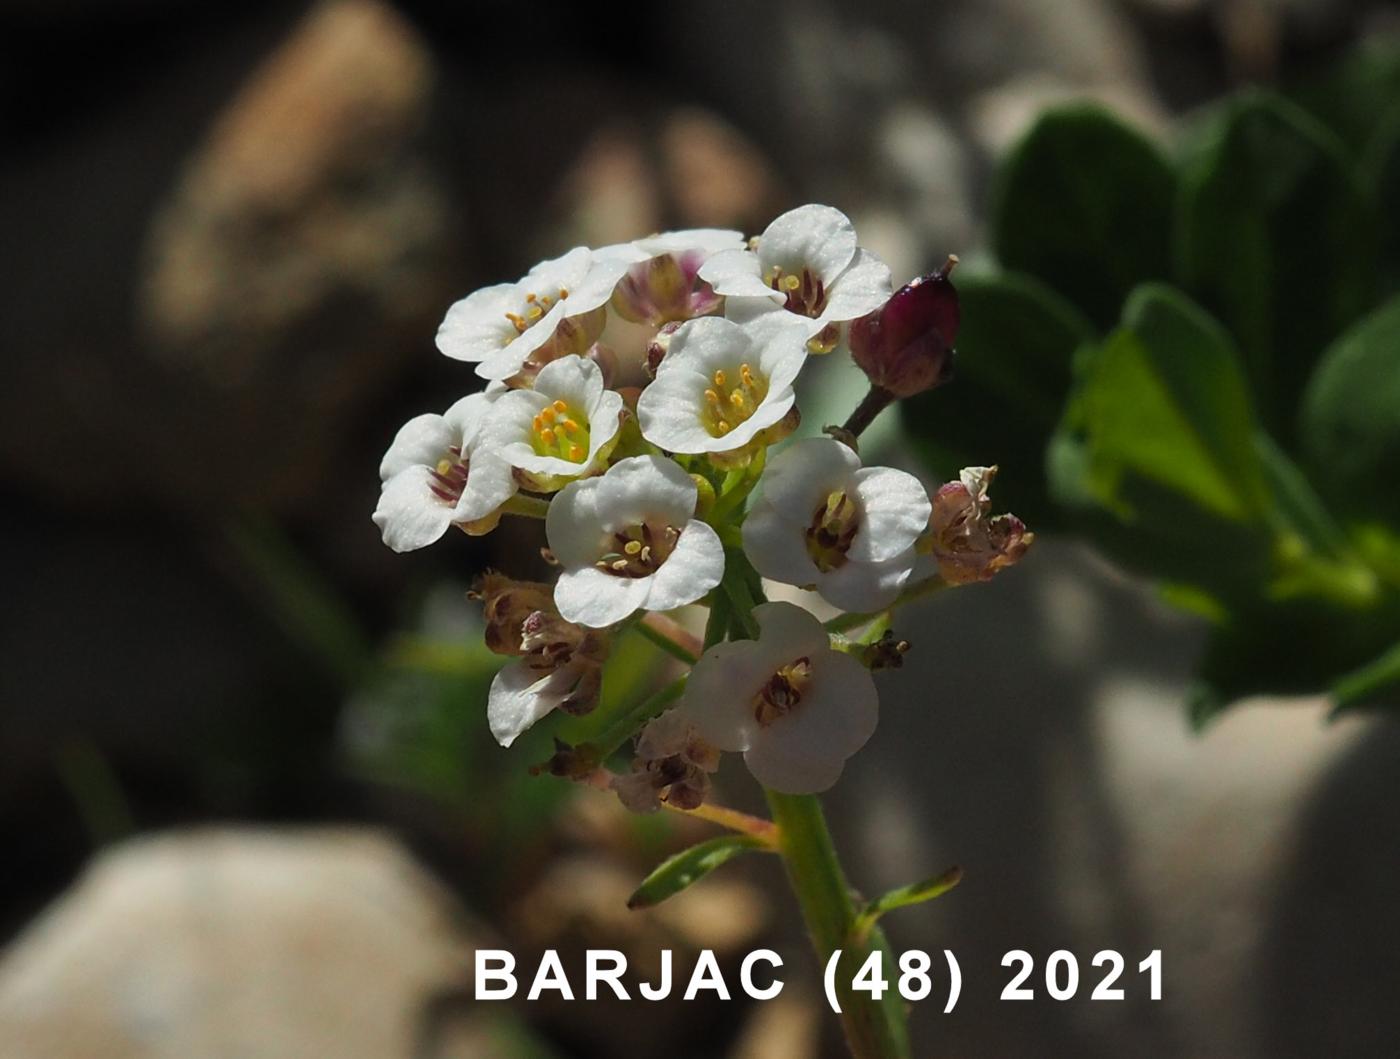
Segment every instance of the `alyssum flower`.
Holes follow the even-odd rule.
[[[547,361],[557,353],[582,353],[602,330],[606,304],[629,264],[621,258],[597,255],[586,247],[577,247],[560,257],[538,264],[521,280],[480,289],[450,307],[437,333],[437,348],[449,358],[477,363],[476,374],[491,380],[508,379],[522,371],[531,356],[540,352]],[[551,343],[562,344],[562,349],[546,349]]]
[[[631,811],[641,813],[656,811],[664,803],[683,809],[694,809],[704,802],[710,790],[710,775],[718,768],[720,751],[703,739],[687,714],[680,709],[673,709],[651,720],[637,736],[635,757],[630,772],[614,777],[611,784],[623,805]]]
[[[495,526],[497,509],[517,491],[509,466],[479,444],[480,428],[493,398],[486,394],[473,394],[459,400],[444,415],[426,414],[413,418],[399,430],[380,464],[381,494],[373,518],[388,546],[399,553],[421,548],[438,540],[454,523],[471,532],[485,532]]]
[[[501,459],[517,470],[517,477],[528,489],[551,492],[569,481],[599,470],[616,442],[624,403],[619,393],[605,389],[602,370],[588,358],[568,355],[543,366],[530,389],[513,389],[500,395],[482,432],[483,442]]]
[[[872,612],[890,605],[908,580],[917,560],[915,542],[927,526],[931,507],[926,491],[913,475],[891,468],[862,468],[857,454],[845,444],[830,438],[811,438],[796,442],[769,463],[762,480],[760,498],[745,520],[742,531],[744,550],[758,572],[769,579],[816,590],[830,604],[852,612]]]
[[[520,734],[556,708],[575,715],[589,712],[596,704],[601,687],[602,665],[610,651],[608,634],[564,621],[555,608],[547,584],[515,581],[489,572],[472,594],[483,600],[487,646],[496,653],[514,656],[518,659],[500,670],[493,681],[488,698],[488,724],[493,735],[502,746],[508,747]]]
[[[804,326],[814,352],[827,352],[839,342],[839,325],[876,310],[891,296],[891,270],[877,256],[858,246],[856,232],[846,215],[829,206],[809,204],[790,211],[776,218],[757,239],[755,249],[720,251],[702,265],[698,274],[719,294],[730,297],[767,299]]]
[[[698,493],[696,484],[676,462],[655,455],[620,459],[602,477],[579,480],[564,487],[552,501],[545,521],[549,549],[562,568],[553,594],[559,613],[567,620],[597,628],[614,624],[638,610],[666,611],[697,601],[720,583],[724,568],[723,548],[713,528],[694,517]]]
[[[854,657],[832,649],[826,629],[811,614],[796,606],[782,602],[761,604],[753,612],[760,628],[759,640],[730,641],[707,650],[693,669],[679,710],[707,742],[725,751],[742,751],[749,770],[765,786],[790,795],[824,791],[835,783],[847,759],[869,741],[878,720],[877,694],[870,672]]]
[[[935,492],[928,532],[919,542],[918,549],[930,557],[923,562],[936,564],[937,573],[951,585],[989,580],[1001,570],[1017,563],[1033,543],[1034,536],[1020,519],[1010,514],[990,516],[991,501],[987,492],[998,470],[995,466],[963,468],[957,481],[944,484]]]
[[[713,313],[723,305],[723,298],[697,276],[706,259],[718,251],[743,249],[743,235],[735,230],[695,229],[654,235],[597,251],[599,256],[614,258],[628,263],[627,272],[618,283],[612,296],[611,307],[625,320],[657,327]]]
[[[806,359],[805,332],[776,312],[754,318],[746,326],[721,318],[709,317],[685,323],[670,336],[668,348],[657,369],[655,380],[643,390],[636,407],[642,433],[648,441],[668,451],[687,454],[728,454],[747,447],[764,431],[779,425],[794,407],[793,383]]]

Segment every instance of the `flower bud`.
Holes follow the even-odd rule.
[[[987,491],[998,468],[963,468],[959,481],[944,484],[934,495],[928,535],[919,542],[920,551],[928,551],[937,562],[939,574],[951,585],[989,580],[1000,571],[1019,562],[1033,542],[1034,536],[1019,518],[1009,514],[987,517],[991,504]]]
[[[959,324],[958,295],[948,276],[957,259],[951,256],[943,267],[932,274],[915,279],[894,293],[882,307],[850,324],[849,343],[854,359],[874,384],[901,399],[943,384],[951,378],[954,342]]]
[[[723,302],[709,284],[699,279],[697,274],[707,255],[696,250],[679,253],[664,253],[632,266],[616,286],[610,304],[618,315],[628,321],[658,327],[670,322],[679,322],[716,312]]]

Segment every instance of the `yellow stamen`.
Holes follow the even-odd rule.
[[[555,412],[562,415],[568,413],[568,406],[563,400],[555,400],[551,406]]]
[[[578,432],[580,428],[576,421],[570,418],[566,418],[560,425],[564,432],[570,434]]]
[[[526,317],[532,321],[539,319],[543,314],[544,310],[537,304],[532,304],[527,308]]]
[[[552,407],[547,407],[542,409],[537,418],[541,420],[546,424],[553,425],[556,415]]]
[[[640,540],[630,540],[624,547],[624,552],[629,555],[638,555],[641,551],[643,546]]]
[[[559,292],[559,298],[564,299],[568,297],[569,293],[568,289],[560,287]]]
[[[537,300],[537,296],[534,292],[527,294],[526,299],[527,302],[533,302]]]
[[[546,427],[540,431],[540,437],[543,443],[547,446],[553,446],[556,442],[556,436],[554,431]]]
[[[445,475],[453,468],[452,461],[445,458],[438,462],[436,469],[438,474]]]
[[[726,377],[725,373],[722,369],[718,369],[714,372],[713,381],[716,388],[724,388],[726,381]]]
[[[737,409],[743,410],[744,405],[744,398],[743,394],[740,390],[736,389],[730,393],[729,398],[731,404]]]
[[[782,289],[790,292],[798,289],[801,285],[801,279],[795,275],[789,274],[781,278],[780,283]]]
[[[718,405],[719,401],[719,397],[716,391],[712,389],[706,389],[705,394],[707,402],[713,405]]]
[[[569,459],[574,462],[579,462],[585,457],[585,451],[579,444],[570,444],[568,451]]]
[[[752,387],[754,384],[754,380],[751,367],[748,363],[743,363],[740,369],[741,382],[746,387]]]
[[[533,429],[535,433],[539,433],[545,428],[545,423],[541,415],[536,415],[533,420]]]

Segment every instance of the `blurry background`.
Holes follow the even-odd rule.
[[[990,163],[1048,102],[1087,95],[1153,131],[1238,84],[1300,79],[1365,37],[1398,28],[1394,6],[1367,0],[1035,0],[544,7],[334,0],[313,4],[19,1],[0,6],[5,143],[0,202],[4,382],[0,384],[0,852],[0,1056],[796,1056],[830,1054],[833,1022],[811,1004],[815,976],[776,864],[739,865],[648,915],[622,908],[640,874],[686,837],[677,821],[626,818],[609,798],[524,773],[547,752],[548,732],[507,756],[485,732],[485,662],[463,590],[486,563],[528,572],[539,540],[505,533],[394,557],[371,526],[378,459],[399,423],[475,386],[470,370],[435,353],[432,333],[451,300],[578,243],[609,243],[670,226],[724,225],[757,232],[779,210],[811,199],[841,206],[901,279],[979,245]],[[1027,562],[992,585],[941,597],[900,622],[917,652],[885,680],[883,724],[830,803],[855,882],[871,892],[961,863],[968,878],[952,895],[889,922],[896,946],[954,949],[968,980],[956,1014],[916,1013],[920,1055],[1394,1055],[1400,1046],[1398,726],[1364,714],[1327,726],[1321,703],[1249,704],[1193,737],[1180,710],[1202,631],[1079,545],[1043,538]],[[660,948],[783,951],[789,984],[781,1002],[477,1006],[466,999],[471,945],[508,945],[529,968],[542,948],[620,947],[644,970]],[[1130,963],[1163,949],[1166,999],[1153,1005],[1131,979],[1126,1002],[1000,1003],[1002,952],[1075,952],[1120,949]],[[810,399],[839,420],[859,392],[833,368]],[[660,662],[636,646],[626,668],[640,687]],[[748,785],[720,778],[725,800],[743,802]]]

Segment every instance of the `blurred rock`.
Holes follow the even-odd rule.
[[[426,143],[424,125],[433,96],[434,66],[425,45],[393,7],[380,0],[328,0],[300,15],[250,13],[236,26],[197,40],[61,140],[34,140],[0,180],[0,222],[7,230],[6,271],[16,275],[7,306],[9,384],[0,396],[0,465],[47,496],[89,515],[120,505],[150,505],[199,518],[224,518],[231,509],[316,510],[336,476],[334,462],[390,379],[427,356],[463,241]],[[82,474],[48,455],[70,446],[78,423],[87,444]]]
[[[142,311],[156,354],[174,365],[195,368],[217,385],[248,384],[267,371],[282,378],[306,374],[305,323],[343,303],[360,303],[357,315],[411,322],[438,308],[432,266],[440,254],[445,208],[442,191],[413,148],[427,110],[433,73],[425,46],[388,5],[372,0],[329,0],[312,11],[289,39],[257,70],[217,120],[152,227]],[[358,344],[340,352],[333,374],[355,373],[356,361],[383,362],[383,352]]]
[[[154,1059],[244,1055],[268,1059],[334,1056],[341,1059],[409,1057],[421,1032],[419,1020],[435,994],[464,987],[471,956],[458,922],[460,914],[447,895],[392,842],[375,832],[325,831],[266,833],[229,830],[167,835],[133,842],[103,855],[65,896],[21,936],[0,964],[0,1055],[38,1059],[102,1056],[106,1059]],[[480,1048],[451,1055],[492,1055]]]

